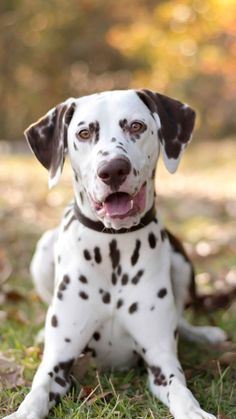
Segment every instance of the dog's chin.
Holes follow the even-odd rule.
[[[142,216],[142,214],[138,213],[137,214],[124,216],[123,218],[115,217],[104,216],[102,219],[100,216],[100,221],[103,223],[105,228],[111,228],[109,229],[119,230],[124,228],[126,229],[130,229],[135,226],[139,224]]]
[[[111,228],[117,230],[124,228],[129,229],[138,224],[139,224],[140,220],[144,214],[146,209],[146,184],[144,184],[136,194],[132,195],[125,192],[117,192],[107,195],[103,201],[93,201],[93,206],[97,216],[99,220],[103,223],[105,228]]]

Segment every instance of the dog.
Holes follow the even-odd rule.
[[[193,267],[180,242],[163,226],[154,204],[154,180],[158,156],[162,155],[167,170],[173,174],[176,170],[183,152],[191,139],[196,114],[189,106],[167,96],[147,90],[123,90],[98,93],[76,99],[71,98],[58,105],[25,131],[25,135],[33,152],[42,165],[49,171],[49,187],[56,185],[60,178],[66,153],[68,153],[73,172],[74,201],[66,208],[61,224],[57,229],[46,232],[40,240],[30,267],[38,294],[49,306],[46,319],[44,354],[29,393],[16,412],[5,417],[9,419],[44,419],[50,410],[70,388],[70,371],[76,359],[85,351],[91,350],[99,368],[126,369],[136,365],[138,357],[142,357],[147,367],[149,386],[152,393],[165,404],[175,419],[216,418],[203,410],[186,385],[184,374],[177,356],[177,338],[178,332],[191,340],[217,343],[226,339],[225,333],[217,327],[198,327],[190,325],[183,317],[183,310],[190,291],[194,291]]]

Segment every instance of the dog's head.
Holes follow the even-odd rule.
[[[26,138],[39,161],[49,170],[49,187],[55,185],[58,181],[62,171],[65,155],[67,151],[73,168],[75,196],[81,212],[94,220],[101,220],[105,227],[111,227],[115,229],[129,228],[139,223],[141,218],[152,206],[154,193],[154,175],[158,157],[161,150],[166,168],[172,173],[177,169],[182,153],[190,140],[194,125],[195,113],[190,107],[166,96],[146,90],[127,90],[106,92],[75,99],[69,99],[51,110],[42,118],[25,131]]]

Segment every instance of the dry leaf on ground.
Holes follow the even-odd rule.
[[[12,358],[7,358],[4,354],[0,352],[0,389],[8,389],[23,385],[27,384],[26,383],[25,379],[23,377],[23,371],[24,367],[17,365],[14,359]]]

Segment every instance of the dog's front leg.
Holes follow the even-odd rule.
[[[129,295],[128,308],[123,305],[120,309],[120,316],[126,330],[133,337],[136,351],[138,351],[143,358],[147,366],[149,377],[149,383],[152,393],[166,405],[170,410],[175,419],[216,419],[214,416],[203,411],[189,389],[187,389],[184,375],[177,357],[177,316],[174,301],[170,284],[167,278],[161,276],[155,279],[154,284],[147,278],[141,282],[138,287],[133,287]]]
[[[169,407],[170,411],[175,419],[215,419],[215,416],[208,413],[202,410],[198,402],[194,397],[190,390],[186,386],[185,377],[179,362],[176,356],[173,352],[168,352],[162,345],[160,346],[154,347],[146,353],[144,357],[148,365],[149,383],[150,388],[153,394],[165,404]]]
[[[6,417],[5,419],[42,419],[46,417],[50,409],[67,391],[70,385],[70,371],[74,361],[79,355],[87,344],[98,325],[99,313],[94,310],[94,304],[84,298],[85,294],[77,291],[78,284],[76,282],[77,287],[70,286],[64,295],[62,300],[58,298],[56,293],[47,314],[45,333],[45,347],[42,361],[34,378],[31,390],[16,412]]]

